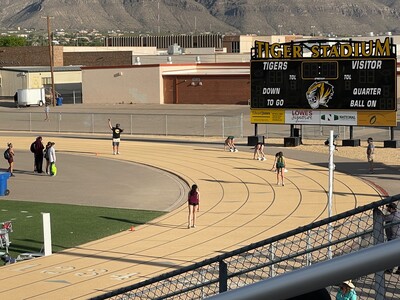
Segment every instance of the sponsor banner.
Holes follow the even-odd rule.
[[[357,125],[357,113],[356,111],[352,112],[351,111],[347,112],[339,111],[320,111],[320,123],[318,124],[325,125],[344,125],[353,126]]]
[[[252,109],[250,112],[250,120],[252,124],[284,124],[285,122],[285,110],[275,109],[265,109],[256,110]]]
[[[320,111],[312,110],[286,110],[285,113],[285,124],[310,124],[308,125],[316,124],[320,124]]]
[[[397,126],[397,115],[396,111],[366,111],[364,112],[358,111],[357,125],[362,126]]]

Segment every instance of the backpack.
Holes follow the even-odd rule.
[[[7,160],[11,159],[10,158],[9,148],[8,150],[7,148],[4,152],[4,158]]]
[[[44,158],[48,160],[49,158],[49,149],[51,148],[46,148],[44,152]]]
[[[35,153],[35,147],[36,149],[35,144],[35,142],[33,142],[30,147],[30,151],[33,153]]]

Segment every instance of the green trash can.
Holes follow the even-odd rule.
[[[8,172],[0,172],[0,196],[6,196],[8,195],[10,191],[7,188],[7,181],[9,178],[11,174]]]

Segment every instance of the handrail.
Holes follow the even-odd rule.
[[[395,264],[400,264],[400,238],[386,243],[380,244],[355,252],[338,257],[278,276],[268,279],[240,288],[216,295],[208,298],[214,300],[244,300],[285,299],[314,291],[325,287],[334,285],[349,279],[355,278],[380,271],[391,267]]]

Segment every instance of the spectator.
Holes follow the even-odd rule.
[[[238,152],[238,151],[235,146],[234,141],[234,136],[228,136],[226,140],[225,139],[224,152],[228,146],[230,152]]]
[[[7,171],[11,174],[9,175],[13,177],[15,176],[13,172],[14,166],[14,157],[15,155],[12,143],[8,143],[7,145],[8,147],[5,152],[4,155],[4,156],[7,161],[9,165],[9,167]]]
[[[196,216],[196,210],[199,211],[199,207],[200,195],[198,190],[198,186],[195,184],[193,184],[190,191],[189,190],[188,199],[188,206],[189,210],[188,221],[188,228],[195,228]]]
[[[112,137],[113,155],[118,154],[120,154],[119,149],[120,139],[120,135],[123,131],[124,130],[120,128],[120,124],[118,122],[115,127],[112,127],[111,123],[111,119],[108,119],[108,122],[109,126],[113,133]]]
[[[45,119],[43,120],[48,121],[50,121],[49,115],[50,113],[50,103],[47,101],[45,101]]]
[[[355,291],[355,287],[351,280],[346,280],[348,281],[345,281],[339,285],[339,289],[336,295],[336,300],[357,300],[357,296]]]
[[[372,139],[371,137],[367,139],[368,144],[366,154],[367,154],[367,158],[369,165],[369,173],[372,174],[374,173],[373,163],[374,161],[375,147],[373,141],[373,137]]]
[[[43,159],[43,153],[44,147],[42,141],[42,137],[40,136],[36,138],[36,140],[31,145],[31,149],[29,149],[33,152],[34,156],[34,171],[36,171],[38,173],[42,173]]]
[[[386,205],[386,209],[388,213],[388,214],[384,216],[384,220],[386,224],[387,225],[393,223],[393,225],[389,225],[386,229],[387,240],[389,241],[395,239],[400,238],[400,213],[397,209],[397,204],[393,202]],[[388,274],[393,273],[393,269],[388,269],[384,272]],[[394,273],[400,275],[400,265]]]
[[[54,146],[56,144],[53,142],[51,142],[51,146],[48,151],[49,151],[49,155],[50,169],[50,176],[55,176],[56,174],[56,170],[55,166],[56,160],[56,154]]]
[[[44,154],[43,155],[46,161],[46,174],[49,174],[50,176],[50,162],[49,151],[50,153],[49,149],[51,148],[51,144],[53,144],[49,141],[46,145],[46,146],[44,150]]]
[[[19,108],[18,99],[18,93],[17,91],[14,95],[14,101],[17,108]]]
[[[258,142],[254,149],[254,154],[253,159],[262,160],[263,162],[266,158],[265,159],[264,148],[264,143]]]

